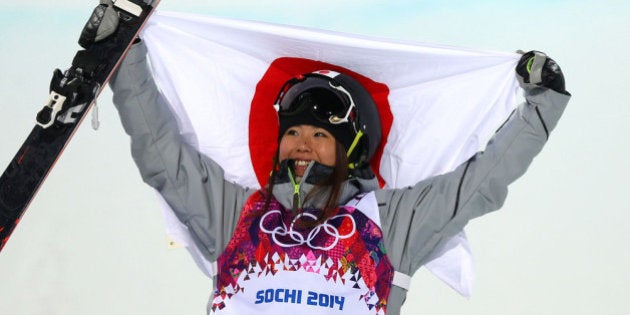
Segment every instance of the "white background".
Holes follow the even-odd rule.
[[[538,49],[547,53],[562,66],[573,99],[548,144],[524,177],[510,187],[509,199],[501,211],[473,221],[467,229],[477,264],[477,279],[471,300],[463,299],[423,269],[416,274],[402,314],[630,314],[630,270],[630,227],[629,166],[630,107],[626,98],[630,44],[630,4],[626,1],[368,1],[364,0],[336,1],[223,1],[163,0],[160,8],[297,25],[390,38],[502,51]],[[0,255],[0,314],[204,314],[207,297],[212,293],[211,282],[199,272],[185,250],[167,250],[163,223],[153,191],[142,183],[128,151],[129,143],[112,105],[109,90],[100,97],[101,129],[95,133],[85,121]],[[1,0],[0,13],[0,167],[7,165],[34,124],[35,114],[45,102],[53,68],[67,68],[77,48],[77,37],[97,1]]]

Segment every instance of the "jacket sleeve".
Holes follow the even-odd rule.
[[[224,180],[224,172],[219,165],[183,141],[178,129],[177,122],[165,100],[158,90],[150,72],[146,58],[147,48],[141,43],[133,46],[117,72],[110,82],[114,95],[114,103],[119,112],[124,129],[130,135],[132,155],[144,181],[158,191],[174,211],[179,220],[187,226],[196,244],[207,259],[215,260],[230,239],[245,200],[254,191]]]
[[[398,271],[411,275],[426,262],[427,256],[434,248],[460,231],[469,220],[501,207],[507,195],[507,186],[523,174],[547,141],[549,133],[556,125],[566,106],[570,97],[546,88],[538,87],[525,91],[526,101],[517,108],[489,142],[485,150],[475,155],[452,172],[422,181],[409,188],[376,191],[388,256]]]

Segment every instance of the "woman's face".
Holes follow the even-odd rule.
[[[327,130],[309,125],[298,125],[289,128],[281,138],[279,152],[279,160],[282,161],[286,159],[290,159],[295,160],[294,172],[296,177],[302,177],[307,167],[311,161],[315,161],[321,164],[329,166],[335,166],[336,154],[335,149],[336,145],[336,141],[332,134],[327,131]]]

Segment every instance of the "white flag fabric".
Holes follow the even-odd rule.
[[[480,150],[495,131],[514,109],[519,89],[513,71],[520,55],[513,53],[505,53],[385,40],[304,28],[169,12],[158,12],[151,19],[142,36],[149,50],[149,57],[156,81],[175,112],[184,139],[224,167],[226,179],[248,187],[260,187],[264,185],[272,164],[272,156],[277,143],[277,120],[272,105],[282,84],[291,77],[303,73],[326,69],[351,73],[364,85],[376,100],[383,123],[383,142],[372,164],[384,187],[405,187],[428,177],[448,172]],[[471,252],[464,234],[460,233],[432,255],[433,260],[426,265],[429,270],[464,296],[469,296],[474,274]],[[192,242],[185,227],[178,221],[164,202],[169,235],[188,248],[202,270],[209,276],[212,272],[211,263],[204,260]]]

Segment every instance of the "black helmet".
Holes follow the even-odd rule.
[[[380,143],[381,137],[381,125],[377,108],[373,99],[367,90],[356,80],[349,75],[329,70],[322,70],[300,75],[287,81],[280,90],[274,106],[278,114],[280,126],[279,135],[279,140],[287,129],[294,125],[307,124],[323,128],[333,134],[337,140],[343,144],[348,154],[349,166],[350,170],[369,168],[369,162]]]

